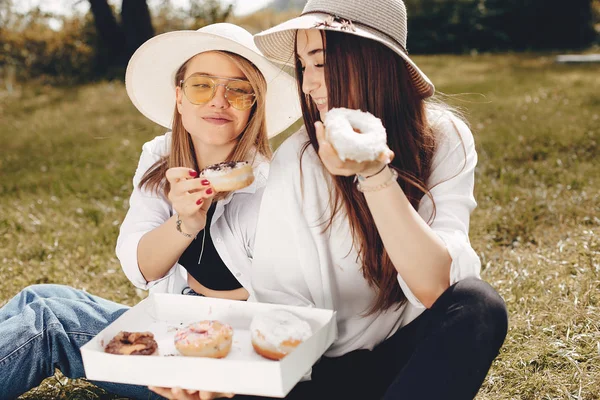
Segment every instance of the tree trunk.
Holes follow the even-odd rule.
[[[154,36],[154,30],[152,24],[151,16],[147,4],[146,0],[122,0],[121,16],[122,26],[125,36],[125,54],[127,62],[140,45]]]
[[[96,66],[100,75],[107,75],[111,77],[121,75],[131,56],[139,46],[154,35],[150,13],[147,5],[146,0],[122,0],[121,13],[121,23],[118,22],[107,0],[89,0],[98,36],[100,40],[97,53]]]
[[[101,42],[99,52],[100,69],[105,70],[110,67],[122,65],[124,61],[125,39],[123,31],[117,21],[107,0],[90,0],[91,11],[94,17],[94,21],[98,36]]]

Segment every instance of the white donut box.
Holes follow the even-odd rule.
[[[130,309],[81,348],[82,357],[87,379],[101,381],[149,386],[170,387],[283,398],[310,371],[312,366],[323,354],[333,342],[337,334],[334,311],[314,308],[288,306],[170,294],[153,294]],[[249,326],[254,315],[276,309],[286,310],[304,319],[311,325],[313,335],[280,361],[267,360],[256,353],[251,346]],[[232,349],[226,358],[218,359],[180,356],[174,345],[174,336],[177,329],[202,320],[217,320],[231,325],[234,330]],[[115,355],[104,352],[104,346],[121,330],[126,331],[149,331],[153,333],[158,344],[158,355],[149,356],[133,355]]]

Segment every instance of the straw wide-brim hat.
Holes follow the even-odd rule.
[[[293,66],[295,55],[295,35],[297,30],[316,29],[337,31],[359,36],[379,42],[390,48],[403,59],[407,67],[414,85],[420,95],[424,98],[434,95],[435,87],[430,80],[417,66],[410,58],[406,49],[407,33],[407,17],[406,8],[402,0],[309,0],[300,16],[287,21],[254,36],[255,43],[265,56],[274,61]]]
[[[263,75],[267,83],[266,108],[266,122],[269,139],[285,130],[301,117],[297,86],[294,78],[263,56],[254,43],[252,34],[240,27],[227,23],[219,23],[206,26],[196,31],[174,31],[155,36],[138,48],[128,63],[125,80],[127,92],[132,102],[143,115],[162,126],[171,129],[176,97],[175,75],[177,71],[187,60],[200,53],[219,50],[226,51],[240,55],[254,64]]]

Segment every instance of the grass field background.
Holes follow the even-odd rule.
[[[598,144],[600,133],[600,65],[555,65],[552,54],[508,54],[498,55],[416,57],[419,64],[450,103],[465,110],[475,136],[479,157],[476,173],[476,197],[479,204],[471,219],[471,240],[484,265],[482,275],[506,300],[510,315],[510,331],[477,399],[600,399],[600,168]],[[0,96],[0,306],[27,285],[41,283],[63,283],[130,306],[146,296],[127,281],[113,252],[119,226],[125,214],[133,176],[143,143],[165,132],[147,120],[132,106],[121,83],[103,83],[64,88],[30,84]],[[47,379],[41,387],[22,396],[27,399],[42,398],[89,399],[111,397],[87,383],[59,377]]]

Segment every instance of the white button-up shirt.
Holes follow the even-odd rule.
[[[158,160],[169,153],[171,144],[171,131],[144,144],[138,166],[133,179],[133,190],[129,203],[129,209],[121,226],[116,248],[116,253],[125,274],[136,287],[153,292],[180,293],[187,285],[187,271],[177,262],[162,279],[150,282],[146,281],[138,267],[137,250],[140,239],[148,232],[160,226],[174,214],[171,204],[162,192],[158,194],[146,189],[141,190],[138,186],[145,172]],[[253,164],[255,179],[250,186],[231,193],[224,199],[217,202],[210,228],[210,233],[217,252],[225,264],[246,290],[252,295],[250,283],[250,269],[252,261],[257,213],[269,170],[268,162],[263,158]]]
[[[309,136],[303,129],[285,141],[277,151],[272,162],[267,187],[263,196],[256,235],[252,276],[252,285],[258,301],[315,307],[336,310],[338,337],[325,355],[338,356],[357,349],[371,349],[421,314],[425,308],[412,292],[402,276],[398,275],[398,281],[409,301],[397,311],[393,308],[378,314],[366,315],[377,295],[362,275],[362,261],[357,259],[357,252],[353,245],[349,223],[343,207],[328,231],[322,232],[331,214],[329,199],[331,177],[310,145],[304,153],[300,169],[300,153]],[[473,194],[474,182],[474,171],[477,160],[473,137],[467,125],[447,112],[430,113],[428,117],[435,129],[438,146],[433,158],[431,172],[427,185],[435,201],[436,215],[430,227],[444,242],[452,259],[449,278],[451,284],[470,276],[479,277],[480,261],[470,244],[468,236],[469,217],[476,204]],[[433,206],[428,196],[423,196],[417,211],[425,221],[429,221]]]

